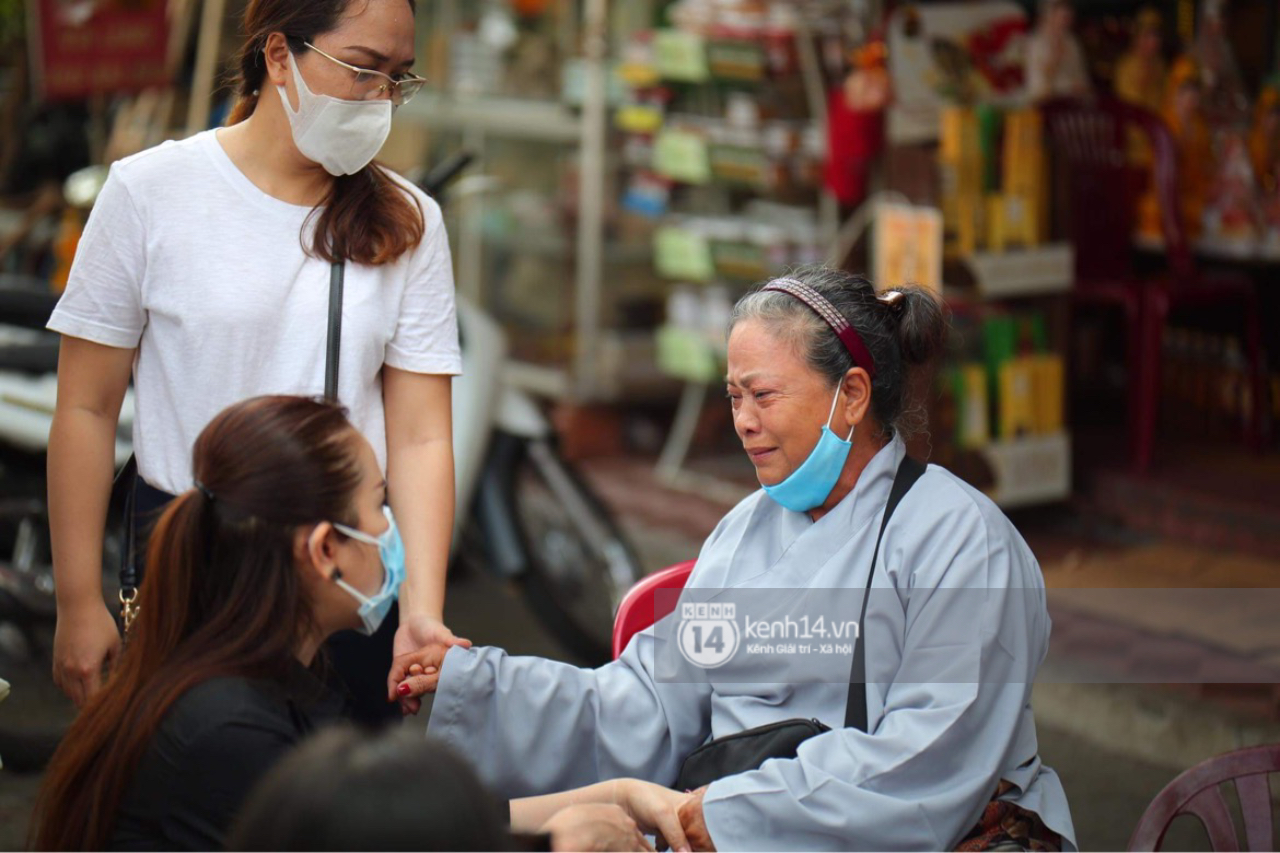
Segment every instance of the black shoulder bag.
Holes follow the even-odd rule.
[[[687,755],[674,786],[678,790],[695,790],[721,778],[757,769],[771,758],[795,758],[800,744],[811,737],[832,730],[818,720],[793,719],[757,727],[708,742]],[[858,625],[864,625],[881,540],[888,523],[901,499],[925,470],[925,464],[905,455],[898,468],[886,505],[875,547]],[[866,703],[866,657],[863,631],[859,630],[855,643],[848,693],[844,726],[867,732],[868,718]]]

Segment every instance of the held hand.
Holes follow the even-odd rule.
[[[678,809],[682,826],[689,844],[694,851],[707,851],[714,853],[716,848],[710,836],[706,825],[702,806],[706,791],[705,786],[693,792]]]
[[[551,835],[551,846],[553,851],[591,851],[597,853],[608,851],[647,851],[653,853],[654,849],[643,836],[635,820],[619,806],[610,804],[579,804],[562,809],[543,825],[541,832]]]
[[[104,669],[109,669],[116,661],[123,646],[114,619],[103,601],[99,600],[84,606],[58,610],[53,651],[53,680],[78,707],[82,707],[101,688]]]
[[[616,782],[616,794],[618,802],[635,821],[643,832],[657,837],[659,849],[670,848],[680,853],[689,853],[690,847],[682,827],[679,809],[691,796],[656,784],[636,779],[621,779]]]
[[[388,676],[388,701],[400,701],[403,714],[417,714],[421,707],[420,695],[435,691],[440,666],[448,649],[456,644],[468,649],[472,645],[469,640],[458,638],[438,619],[430,617],[413,617],[402,622],[394,640],[394,660]]]

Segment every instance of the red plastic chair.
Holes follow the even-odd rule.
[[[1130,851],[1154,851],[1159,849],[1174,818],[1184,814],[1194,815],[1206,827],[1213,851],[1237,851],[1241,849],[1239,836],[1219,785],[1233,780],[1241,805],[1248,851],[1274,851],[1272,806],[1268,773],[1280,771],[1280,743],[1242,749],[1211,758],[1182,773],[1161,791],[1147,808],[1129,842]]]
[[[655,591],[661,589],[683,589],[697,561],[691,560],[676,564],[645,577],[630,589],[620,604],[615,618],[612,646],[614,659],[618,658],[634,635],[650,626],[673,610],[675,601],[658,603]]]
[[[1055,99],[1043,105],[1046,137],[1059,166],[1065,167],[1065,187],[1070,209],[1069,220],[1076,261],[1074,300],[1117,305],[1125,310],[1128,375],[1129,442],[1134,469],[1144,473],[1150,466],[1157,423],[1161,376],[1161,337],[1171,308],[1236,303],[1242,310],[1246,351],[1252,379],[1253,414],[1246,439],[1254,447],[1263,446],[1267,405],[1257,294],[1253,281],[1243,274],[1199,271],[1190,251],[1179,204],[1177,149],[1172,135],[1160,117],[1144,109],[1112,99],[1095,100]],[[1133,266],[1133,244],[1141,173],[1130,163],[1130,131],[1134,128],[1146,136],[1152,152],[1154,184],[1162,212],[1161,227],[1169,271],[1162,276],[1138,277]]]

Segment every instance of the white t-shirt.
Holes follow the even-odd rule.
[[[109,346],[138,349],[134,370],[136,409],[133,437],[140,475],[153,486],[176,494],[192,487],[192,446],[205,425],[228,405],[261,394],[322,395],[324,387],[330,264],[304,253],[303,229],[313,209],[284,202],[262,192],[234,165],[211,130],[178,142],[168,142],[114,164],[78,246],[67,288],[48,325],[53,331]],[[346,264],[338,395],[385,470],[386,444],[381,375],[382,365],[424,374],[458,374],[461,368],[450,252],[438,204],[412,187],[425,215],[425,237],[419,246],[392,264],[377,267]]]

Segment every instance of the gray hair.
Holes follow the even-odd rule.
[[[875,375],[871,387],[871,409],[885,437],[915,435],[927,426],[927,413],[922,400],[908,399],[911,369],[931,362],[943,348],[946,323],[942,304],[933,291],[916,285],[891,288],[901,296],[891,301],[882,300],[867,277],[828,267],[804,267],[785,276],[808,285],[827,299],[854,328],[875,361]],[[744,320],[758,320],[777,338],[795,347],[808,364],[834,388],[855,364],[849,352],[828,324],[806,304],[786,293],[756,289],[735,303],[728,331]]]

